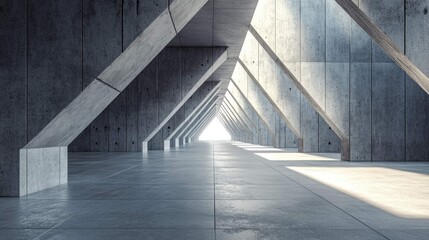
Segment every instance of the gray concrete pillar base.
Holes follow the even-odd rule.
[[[142,152],[148,152],[149,150],[148,146],[148,142],[147,141],[143,141],[142,144]]]
[[[344,161],[351,161],[350,156],[350,144],[348,139],[346,140],[342,140],[341,143],[341,160]]]
[[[163,146],[164,144],[163,149],[167,151],[170,150],[170,140],[165,140]]]
[[[297,138],[298,152],[302,153],[303,151],[304,153],[304,139],[302,138]]]
[[[67,183],[68,179],[68,156],[67,147],[49,147],[45,148],[40,148],[20,149],[20,171],[19,175],[20,183],[20,187],[19,196],[23,196],[29,194],[49,188],[59,185]]]

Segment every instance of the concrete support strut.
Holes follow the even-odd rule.
[[[199,10],[203,7],[207,0],[175,0],[170,2],[169,6],[139,35],[121,55],[117,58],[97,77],[65,108],[38,134],[20,151],[20,167],[19,176],[20,180],[19,197],[67,182],[67,146],[125,89],[134,79],[179,32]]]
[[[221,83],[220,81],[204,98],[198,105],[182,122],[164,141],[164,150],[169,150],[171,146],[171,142],[172,140],[177,134],[199,111],[202,107],[204,107],[206,103],[218,93],[220,89],[219,87]],[[176,145],[176,142],[174,142],[174,145]]]
[[[190,133],[189,137],[188,137],[190,142],[192,142],[196,140],[196,139],[199,135],[214,118],[216,115],[216,110],[214,109],[212,113],[197,127],[194,131]]]
[[[239,132],[237,132],[237,131],[228,121],[224,119],[223,115],[220,113],[218,113],[218,116],[221,121],[228,127],[230,128],[233,134],[232,137],[233,135],[233,140],[235,140],[242,141],[243,139],[243,138]]]
[[[300,132],[297,128],[297,127],[292,124],[288,117],[284,112],[272,98],[265,88],[260,84],[258,79],[253,75],[244,62],[240,59],[238,59],[238,62],[243,68],[260,90],[261,92],[265,97],[271,104],[273,108],[282,118],[286,124],[293,133],[297,139],[298,143],[298,151],[302,153],[304,148],[303,144],[304,144],[303,138]],[[272,81],[278,81],[278,79],[272,79]]]
[[[195,130],[203,124],[204,124],[204,122],[216,112],[216,103],[217,102],[213,103],[211,107],[209,107],[208,111],[206,111],[204,115],[196,122],[196,124],[191,127],[187,133],[183,136],[183,140],[184,144],[189,142],[191,134],[195,132]]]
[[[262,37],[256,30],[256,29],[250,26],[249,31],[255,38],[264,49],[286,75],[292,80],[295,85],[299,90],[307,99],[311,104],[318,114],[322,117],[335,133],[339,138],[341,142],[341,159],[348,161],[350,160],[350,144],[349,137],[343,132],[340,129],[330,118],[324,110],[302,84],[280,59],[277,55],[265,41]]]
[[[199,122],[211,108],[215,105],[219,98],[219,96],[215,95],[212,96],[204,105],[199,111],[189,122],[176,137],[175,140],[175,146],[178,147],[182,144],[185,144],[184,137],[185,135],[189,133],[190,129],[195,125],[199,123]]]
[[[223,103],[221,106],[227,115],[229,116],[247,132],[250,134],[252,133],[252,132],[251,128],[235,110],[235,109],[228,105],[226,100],[225,97]]]
[[[146,138],[143,142],[142,144],[142,148],[143,152],[147,152],[149,150],[148,143],[162,128],[174,115],[186,102],[209,77],[227,60],[227,51],[226,47],[224,51],[213,63],[213,64],[204,74],[194,85],[174,108],[152,132]]]
[[[350,16],[353,20],[363,28],[368,34],[405,72],[411,78],[429,95],[429,78],[409,59],[383,31],[375,24],[371,20],[352,0],[335,0]]]
[[[250,98],[244,94],[242,90],[237,84],[235,80],[234,79],[230,82],[233,84],[230,84],[229,88],[230,94],[231,92],[234,97],[235,93],[236,93],[240,95],[243,99],[245,99],[246,103],[250,105],[251,108],[257,115],[262,121],[263,125],[267,128],[271,135],[273,140],[273,143],[275,143],[275,130],[274,132],[275,123],[273,122],[269,123],[269,120],[261,108],[259,108],[255,101],[251,100],[254,98]],[[249,94],[253,91],[248,91]],[[235,96],[236,98],[239,96]]]

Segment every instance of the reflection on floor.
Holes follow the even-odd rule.
[[[205,239],[429,239],[429,220],[427,203],[429,199],[429,163],[360,163],[340,162],[336,154],[300,154],[291,149],[275,149],[235,142],[198,142],[170,152],[155,151],[143,156],[139,153],[71,153],[69,165],[69,184],[46,190],[21,199],[0,198],[0,239]]]

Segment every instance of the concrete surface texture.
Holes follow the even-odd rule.
[[[19,196],[67,182],[67,152],[128,152],[175,147],[195,140],[213,117],[218,116],[234,140],[282,148],[293,148],[306,153],[341,153],[341,160],[362,161],[426,161],[429,157],[429,98],[426,87],[428,71],[428,0],[251,0],[247,1],[211,0],[196,0],[62,1],[5,0],[0,3],[0,76],[2,87],[0,93],[0,196]],[[218,92],[211,92],[220,81]]]
[[[138,35],[126,49],[122,45],[117,56],[112,57],[113,62],[91,81],[80,93],[78,78],[83,76],[83,56],[75,53],[83,54],[83,21],[84,7],[82,2],[68,3],[57,1],[51,5],[49,1],[39,5],[32,2],[9,2],[5,7],[12,9],[20,7],[26,9],[24,16],[27,20],[27,33],[18,37],[26,39],[25,45],[27,52],[26,56],[22,56],[27,62],[25,78],[27,87],[23,93],[27,101],[26,111],[29,117],[33,111],[42,116],[41,120],[43,129],[36,130],[33,135],[25,136],[28,143],[23,149],[32,149],[68,146],[129,84],[156,56],[174,37],[181,28],[200,10],[207,0],[178,2],[174,1],[165,6],[163,11],[149,21],[147,26]],[[31,172],[41,178],[45,178],[44,168],[27,169],[30,165],[24,163],[32,158],[27,151],[25,160],[15,160],[9,157],[7,161],[14,161],[15,170],[7,173],[1,171],[2,195],[17,196],[28,191],[20,190],[21,184],[17,184],[22,180],[11,180],[15,178],[28,178],[28,174],[20,176],[20,168],[26,168],[26,172]],[[41,111],[37,109],[44,105],[39,99],[38,92],[43,92],[48,96],[47,105],[54,105],[54,110]],[[119,4],[97,5],[90,5],[92,15],[97,15],[93,7],[117,7]],[[54,63],[63,57],[68,60],[62,65]],[[61,79],[64,74],[64,80],[70,79],[70,86],[56,79]],[[66,40],[62,40],[62,33],[69,31],[70,35]],[[61,162],[61,159],[45,158],[40,160]],[[25,117],[28,125],[22,131],[29,131],[28,123],[33,119]],[[40,84],[39,78],[48,81],[48,85]],[[33,181],[23,180],[27,182],[27,190],[34,188],[29,186]],[[59,14],[63,9],[67,9],[67,14]],[[37,93],[33,102],[31,93]],[[4,151],[11,152],[17,150],[12,148]],[[36,105],[34,109],[29,103]],[[48,89],[45,93],[41,88]],[[12,152],[10,156],[17,156]],[[33,189],[40,190],[39,186]],[[52,119],[49,114],[56,117]],[[49,85],[55,86],[50,89]],[[61,100],[55,101],[63,96]],[[45,155],[35,154],[44,157]],[[9,176],[5,175],[14,172]],[[5,165],[10,168],[9,164]]]
[[[273,60],[266,53],[263,43],[270,48],[282,64],[288,68],[304,87],[311,97],[309,105],[315,108],[320,107],[328,126],[319,126],[321,118],[311,114],[302,104],[307,102],[301,98],[301,135],[305,144],[307,137],[312,142],[316,138],[303,135],[318,131],[318,143],[307,142],[303,147],[312,146],[309,151],[337,151],[345,144],[350,144],[349,159],[356,161],[426,161],[429,156],[428,144],[429,139],[421,134],[428,134],[429,124],[427,112],[429,97],[410,77],[406,76],[402,70],[350,16],[336,1],[328,0],[270,0],[259,1],[251,24],[261,39],[256,41],[251,34],[247,35],[240,57],[252,75],[257,77],[262,86],[277,102],[282,110],[289,115],[292,123],[297,123],[297,109],[290,109],[297,104],[281,105],[286,91],[276,92],[282,81],[288,81],[287,77],[280,76],[285,73],[277,70]],[[427,75],[427,41],[422,41],[428,35],[417,29],[423,29],[427,18],[425,13],[426,1],[387,0],[383,1],[362,0],[353,2],[395,43],[397,50],[403,53]],[[288,102],[297,102],[297,96],[303,92],[289,86],[293,93]],[[342,139],[341,134],[348,140],[339,143],[332,130]],[[304,128],[313,128],[312,132]],[[313,116],[314,121],[306,116]]]
[[[177,65],[177,60],[167,54],[162,60],[159,71],[158,88],[158,94],[157,98],[159,102],[158,113],[158,125],[153,129],[149,129],[149,135],[143,136],[143,151],[154,149],[163,149],[163,142],[169,134],[159,133],[162,135],[160,141],[151,141],[154,136],[161,130],[176,113],[182,114],[181,108],[203,84],[206,81],[210,79],[212,75],[227,59],[227,52],[226,48],[218,47],[220,48],[179,48],[174,55],[178,54],[178,59],[184,63]],[[183,117],[178,117],[178,121],[183,121]],[[164,128],[163,132],[168,131],[168,125],[166,131]],[[150,147],[144,148],[150,144]]]
[[[389,239],[393,240],[408,239],[426,239],[429,233],[429,219],[427,201],[420,201],[427,198],[429,165],[425,163],[353,163],[339,161],[339,154],[314,155],[298,153],[294,150],[285,150],[237,142],[199,142],[166,152],[162,151],[151,151],[143,159],[141,153],[71,153],[69,157],[69,183],[36,193],[20,199],[0,198],[0,235],[6,239],[163,239]]]

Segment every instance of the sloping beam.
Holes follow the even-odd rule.
[[[244,138],[244,136],[242,132],[237,127],[237,126],[232,123],[225,115],[220,109],[218,112],[218,114],[225,123],[232,129],[235,134],[235,136],[241,140],[245,139]]]
[[[191,118],[182,128],[180,132],[175,136],[175,147],[179,147],[179,145],[181,145],[182,136],[187,132],[189,128],[193,126],[194,122],[198,121],[204,114],[211,105],[212,104],[216,102],[219,97],[217,92],[217,94],[212,95],[204,104]]]
[[[209,103],[206,107],[202,108],[198,114],[193,118],[181,132],[177,137],[179,140],[179,144],[181,139],[182,141],[183,139],[182,143],[185,144],[185,138],[193,128],[196,125],[206,116],[208,112],[216,106],[218,99],[219,101],[219,96],[216,96],[215,94],[215,96]],[[175,146],[178,147],[178,145]]]
[[[271,104],[276,111],[284,121],[289,128],[293,133],[297,139],[298,143],[298,152],[302,152],[304,147],[303,146],[304,143],[303,138],[300,132],[294,124],[292,124],[288,117],[283,110],[279,107],[278,103],[274,100],[264,87],[260,84],[259,80],[253,75],[245,63],[240,59],[238,59],[238,62],[248,75],[258,87],[265,97]],[[274,79],[271,81],[275,81],[279,79]]]
[[[221,123],[227,130],[231,137],[231,138],[235,140],[237,138],[237,134],[232,129],[230,125],[226,123],[222,117],[221,117],[219,113],[217,113],[217,117]]]
[[[254,123],[257,125],[258,132],[259,130],[259,123],[260,121],[263,125],[268,131],[272,136],[274,139],[274,134],[275,134],[268,124],[265,120],[255,108],[252,103],[237,86],[234,81],[231,81],[231,83],[228,87],[228,91],[231,95],[236,101],[245,111],[249,111],[249,115],[253,115],[253,119],[258,119],[258,124]],[[252,143],[260,144],[259,137],[259,131],[258,134],[258,139]]]
[[[199,10],[205,5],[208,0],[175,0],[169,2],[168,7],[137,37],[121,55],[117,58],[97,77],[39,133],[24,147],[20,150],[19,191],[20,196],[35,192],[67,182],[67,146],[129,85],[136,77],[178,33]]]
[[[187,133],[183,136],[184,142],[184,144],[189,142],[190,135],[202,124],[213,114],[216,112],[216,103],[214,103],[203,116],[203,117],[198,120],[196,124],[191,127]]]
[[[225,95],[225,98],[234,109],[238,109],[237,111],[241,113],[240,115],[244,116],[244,117],[249,124],[247,125],[250,125],[256,128],[257,126],[255,122],[251,119],[247,113],[239,104],[229,91],[228,89]]]
[[[237,130],[240,134],[242,138],[247,138],[248,133],[247,129],[246,129],[241,125],[233,118],[229,115],[225,109],[226,108],[220,107],[219,109],[219,113],[223,116],[225,120],[231,123]]]
[[[116,59],[86,88],[38,134],[24,147],[25,149],[46,147],[63,146],[69,145],[129,84],[157,55],[178,33],[177,29],[182,29],[191,18],[200,10],[207,0],[176,0],[171,2],[170,6],[161,13],[130,45],[120,56]]]
[[[221,83],[220,81],[204,98],[182,122],[179,126],[177,126],[173,132],[164,140],[164,149],[170,149],[171,143],[171,141],[176,135],[194,116],[209,100],[210,99],[216,95],[220,90],[219,85],[220,87]]]
[[[257,114],[258,116],[262,121],[264,125],[265,125],[272,136],[272,140],[274,144],[275,142],[275,132],[273,127],[275,126],[275,122],[271,121],[272,122],[268,122],[271,120],[265,115],[264,109],[258,108],[258,105],[252,99],[252,98],[249,99],[243,92],[237,84],[236,80],[232,79],[232,84],[230,84],[230,92],[232,93],[235,91],[232,89],[236,89],[236,90],[246,101]],[[250,92],[252,91],[247,91]]]
[[[223,104],[220,106],[223,107],[227,114],[228,114],[239,124],[244,128],[247,132],[252,133],[251,126],[250,126],[245,122],[241,116],[237,114],[237,113],[228,103],[226,98],[224,98]]]
[[[400,67],[404,70],[406,74],[414,80],[428,95],[429,93],[429,78],[398,48],[395,44],[364,12],[351,0],[335,0],[351,17],[354,21],[362,27],[368,34]]]
[[[197,127],[194,131],[190,133],[188,138],[192,141],[193,141],[195,136],[198,136],[198,133],[204,130],[209,123],[213,120],[216,115],[216,110],[214,109],[212,113]]]
[[[249,133],[249,129],[247,129],[245,125],[240,122],[240,121],[230,114],[228,110],[224,107],[226,106],[221,105],[220,110],[225,116],[227,118],[239,129],[240,129],[243,135],[247,135]]]
[[[242,115],[241,108],[236,105],[233,105],[227,96],[225,96],[224,101],[225,105],[231,109],[235,115],[237,115],[249,129],[250,131],[252,128],[257,126],[249,119],[245,113],[243,114]]]
[[[182,99],[174,108],[163,120],[146,138],[143,142],[143,143],[142,147],[143,151],[148,151],[148,143],[162,128],[186,102],[209,77],[227,60],[227,49],[225,49],[223,53],[213,62],[213,64],[207,71],[193,86],[186,94]]]
[[[279,58],[277,55],[265,41],[259,33],[250,25],[249,31],[255,38],[264,49],[286,75],[292,80],[295,85],[300,91],[307,99],[316,111],[325,121],[331,128],[339,138],[341,142],[341,160],[350,160],[350,146],[349,137],[343,132],[340,129],[331,119],[328,115],[323,109],[311,95],[302,84],[295,76],[286,66]]]
[[[259,128],[258,124],[257,119],[261,119],[262,123],[263,121],[259,116],[258,114],[252,107],[248,102],[247,105],[248,105],[247,112],[244,108],[246,107],[241,105],[243,104],[247,104],[243,102],[241,104],[236,97],[230,90],[229,88],[227,89],[226,98],[231,98],[231,102],[233,102],[236,104],[237,108],[241,109],[241,110],[243,113],[249,120],[253,125],[257,131],[257,134],[253,136],[252,143],[258,144],[258,138],[259,132],[258,128]],[[242,100],[246,101],[248,100],[243,97],[242,96]]]

